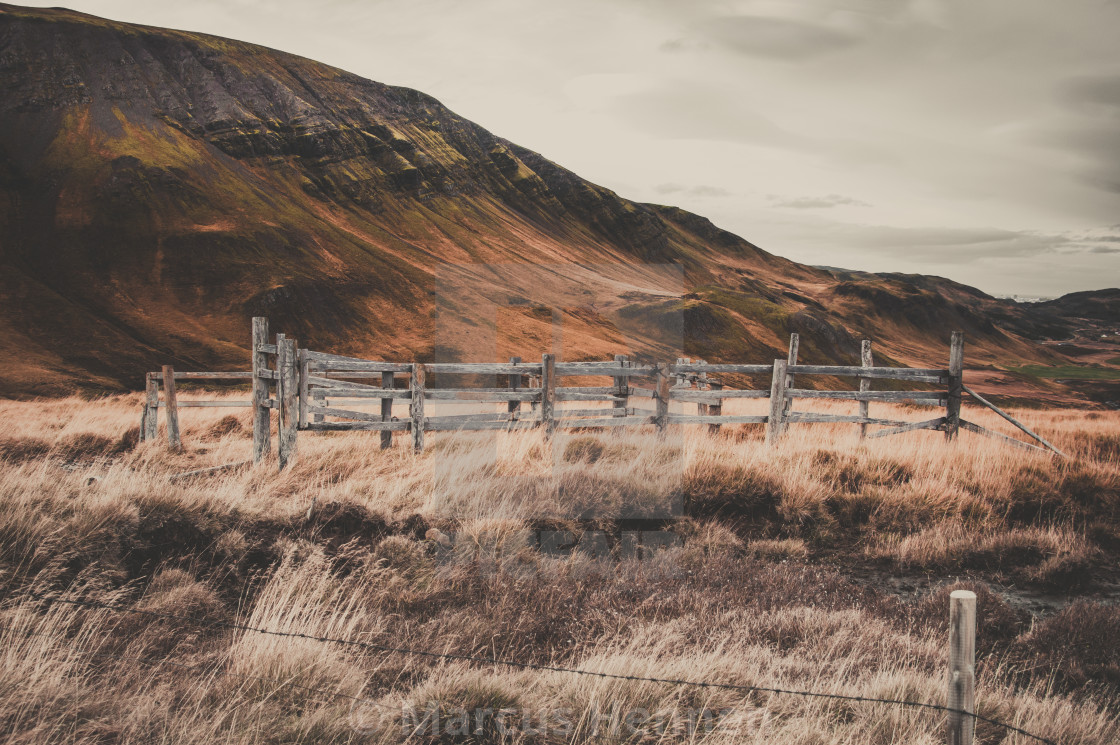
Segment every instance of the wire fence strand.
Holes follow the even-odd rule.
[[[608,673],[491,657],[398,647],[371,642],[296,632],[273,630],[232,622],[209,619],[200,619],[149,610],[129,608],[99,601],[49,596],[29,590],[30,597],[49,605],[61,603],[73,606],[101,609],[112,612],[139,615],[179,623],[186,623],[205,628],[217,628],[280,637],[300,639],[389,653],[507,667],[519,669],[569,674],[608,679],[713,689],[732,690],[745,693],[766,693],[814,699],[825,699],[867,703],[877,703],[945,713],[961,714],[1024,736],[1048,745],[1058,745],[1054,741],[1008,723],[973,712],[932,703],[780,688],[776,687]]]

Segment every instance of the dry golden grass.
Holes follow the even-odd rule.
[[[591,726],[594,712],[645,710],[672,719],[691,709],[729,709],[724,725],[704,737],[666,736],[673,741],[788,743],[942,743],[940,715],[884,705],[689,688],[437,660],[35,601],[32,590],[289,633],[362,640],[390,646],[515,659],[625,675],[692,679],[943,703],[947,586],[904,600],[846,578],[848,568],[963,576],[1089,593],[1108,579],[1120,545],[1120,414],[1024,411],[1015,414],[1075,457],[1063,462],[964,433],[952,445],[931,431],[860,442],[853,427],[793,426],[779,449],[764,445],[758,427],[729,427],[715,438],[702,429],[561,434],[549,443],[538,433],[431,434],[425,454],[378,450],[376,434],[300,435],[298,460],[282,474],[273,463],[171,483],[169,475],[249,457],[248,411],[182,409],[184,453],[170,454],[162,442],[135,444],[139,398],[131,396],[92,401],[0,402],[0,454],[0,727],[11,742],[401,742],[400,706],[474,707],[568,713],[571,728],[514,740],[616,742]],[[1120,739],[1119,613],[1115,606],[1082,602],[1034,622],[974,581],[980,596],[979,712],[1064,743],[1111,743]],[[679,516],[673,526],[682,543],[635,557],[552,556],[529,548],[530,527],[605,532],[615,541],[629,519]],[[1029,743],[980,724],[981,742]],[[615,736],[634,743],[660,738],[623,727]],[[968,419],[1009,432],[982,411],[966,410]],[[490,725],[473,740],[498,742],[502,735]],[[446,731],[410,739],[466,741]],[[917,409],[896,412],[915,421],[932,415]]]

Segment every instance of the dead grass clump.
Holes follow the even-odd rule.
[[[380,515],[371,511],[365,506],[349,500],[339,500],[316,504],[311,511],[309,520],[303,515],[293,516],[293,527],[297,527],[315,537],[316,541],[330,548],[335,548],[356,539],[362,540],[367,545],[372,545],[374,541],[391,532],[388,522]]]
[[[1069,434],[1070,449],[1071,453],[1089,460],[1120,462],[1120,435],[1113,433],[1109,433],[1086,431],[1080,431]]]
[[[74,460],[89,459],[109,456],[118,452],[117,447],[120,441],[100,434],[84,432],[60,439],[51,450],[65,459]]]
[[[43,439],[32,437],[6,439],[0,440],[0,459],[16,463],[20,463],[40,458],[50,452],[52,446]]]
[[[249,550],[251,544],[245,533],[237,529],[231,529],[223,532],[214,544],[214,550],[217,555],[231,561],[236,562]]]
[[[1116,644],[1120,636],[1120,607],[1084,601],[1079,601],[1037,624],[1013,646],[1013,654],[1033,660],[1034,664],[1054,671],[1061,689],[1071,690],[1087,687],[1108,686],[1115,692],[1120,692],[1120,645]]]
[[[1090,563],[1097,552],[1082,535],[1060,528],[1018,528],[1003,532],[969,530],[959,525],[938,525],[910,535],[886,535],[867,548],[867,554],[875,558],[888,559],[907,569],[978,569],[1014,572],[1034,582],[1055,583],[1069,580]]]
[[[894,459],[869,457],[865,454],[843,453],[827,450],[819,450],[812,455],[812,462],[820,479],[833,484],[840,490],[857,493],[867,487],[892,487],[907,483],[914,477],[914,471],[910,466]]]
[[[510,732],[521,728],[520,718],[522,714],[524,685],[518,685],[506,676],[499,678],[481,671],[456,666],[437,673],[429,682],[414,689],[404,709],[412,714],[414,726],[426,720],[438,722],[439,737],[434,738],[436,742],[473,742],[482,745],[496,745],[510,741]]]
[[[691,466],[685,471],[681,487],[686,502],[690,507],[690,513],[698,517],[716,517],[747,520],[768,519],[776,522],[778,518],[778,507],[783,497],[782,486],[772,474],[746,465],[724,465],[708,463],[701,467]]]
[[[735,555],[743,551],[744,543],[732,530],[716,521],[699,521],[685,518],[676,522],[674,526],[674,532],[682,537],[688,547],[699,549],[705,555],[726,554]]]
[[[802,560],[808,557],[808,549],[804,541],[799,538],[788,538],[784,539],[762,539],[750,541],[747,547],[747,553],[757,558],[772,561]]]
[[[843,492],[837,493],[829,496],[827,503],[828,510],[841,526],[848,528],[857,528],[869,524],[876,513],[884,503],[884,498],[881,490],[877,488],[870,488],[857,493]]]
[[[1115,469],[1099,464],[1080,461],[1063,461],[1053,465],[1031,464],[1010,474],[1006,513],[1010,520],[1023,523],[1077,519],[1087,515],[1104,516],[1114,519],[1120,515],[1120,475]]]
[[[231,435],[237,435],[245,432],[245,427],[237,416],[233,415],[227,415],[217,422],[208,428],[204,436],[207,439],[215,440]]]
[[[153,577],[144,596],[136,607],[141,610],[165,614],[188,617],[203,622],[217,620],[222,617],[223,606],[218,596],[210,587],[199,581],[188,571],[177,568],[169,568],[158,571]]]
[[[568,441],[564,448],[563,459],[567,462],[593,464],[601,458],[605,451],[605,446],[598,438],[584,435],[575,437]]]
[[[123,433],[117,441],[114,447],[114,454],[118,454],[128,452],[133,450],[139,445],[140,439],[140,428],[136,426],[128,429]]]
[[[958,582],[940,586],[906,607],[910,622],[933,633],[936,638],[944,638],[948,634],[950,597],[952,591],[968,589],[977,595],[977,627],[983,631],[977,634],[978,651],[985,653],[1018,636],[1030,621],[1027,613],[1016,609],[982,582]]]

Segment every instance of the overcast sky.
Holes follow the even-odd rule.
[[[772,252],[803,262],[866,270],[935,273],[977,286],[994,294],[1048,295],[1120,284],[1120,0],[426,0],[144,0],[70,0],[68,7],[113,19],[208,32],[271,46],[320,60],[373,79],[423,90],[469,119],[631,199],[678,205],[701,214]]]

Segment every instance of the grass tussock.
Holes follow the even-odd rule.
[[[1016,412],[1074,458],[1062,462],[968,436],[948,445],[938,432],[860,442],[853,429],[793,426],[779,449],[766,446],[754,428],[727,427],[714,437],[703,428],[543,436],[539,433],[432,434],[426,453],[378,449],[376,434],[300,435],[298,458],[284,473],[273,463],[173,482],[170,475],[248,458],[248,415],[197,409],[183,411],[183,453],[135,439],[136,397],[89,402],[0,402],[9,429],[0,446],[0,720],[12,742],[207,743],[510,742],[492,718],[466,732],[456,717],[479,709],[566,718],[567,728],[517,738],[545,742],[605,742],[604,730],[626,741],[940,743],[941,717],[891,706],[588,677],[413,655],[386,648],[493,657],[628,676],[685,679],[943,703],[948,592],[962,586],[978,592],[980,711],[1056,741],[1102,745],[1120,740],[1120,661],[1115,657],[1120,615],[1113,603],[1085,600],[1035,619],[989,587],[1010,583],[1041,592],[1090,595],[1111,583],[1120,547],[1120,468],[1109,443],[1120,434],[1120,415]],[[857,571],[942,577],[906,599],[851,577]],[[650,721],[683,722],[690,712],[721,712],[720,725],[704,736],[650,730]],[[441,731],[409,737],[400,729],[402,711],[437,712]],[[143,613],[44,604],[31,593],[96,599]],[[1019,742],[986,724],[977,730],[983,742]],[[316,642],[316,636],[368,642],[376,648]]]

